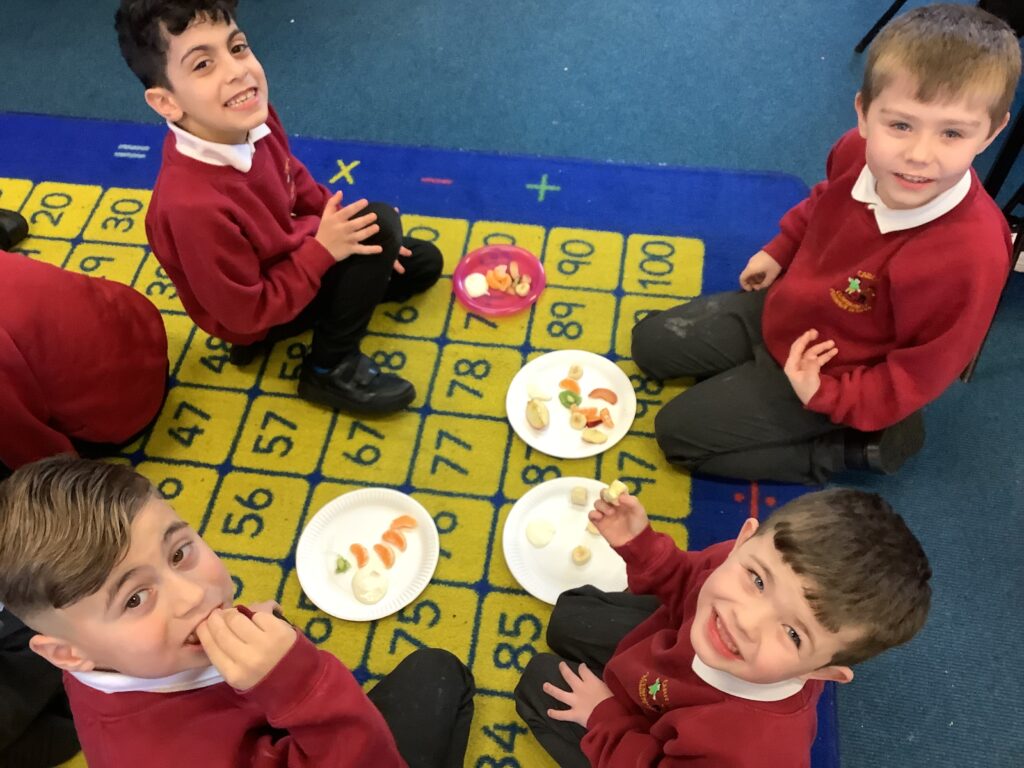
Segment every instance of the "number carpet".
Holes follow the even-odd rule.
[[[553,764],[515,714],[511,693],[529,657],[546,649],[543,632],[551,607],[527,594],[510,574],[501,549],[502,525],[513,503],[536,484],[564,475],[623,480],[643,501],[655,525],[684,547],[700,548],[735,535],[746,515],[762,515],[801,492],[800,488],[707,481],[668,467],[653,438],[653,416],[684,384],[648,381],[630,360],[630,328],[645,315],[707,292],[731,289],[745,260],[775,233],[779,216],[807,193],[794,176],[669,167],[641,167],[295,138],[291,147],[318,180],[346,196],[389,201],[401,209],[406,234],[436,242],[445,256],[445,272],[436,287],[404,304],[380,305],[363,348],[380,366],[414,381],[418,397],[405,412],[385,418],[352,417],[308,404],[296,397],[297,376],[309,336],[287,340],[244,368],[231,365],[225,344],[194,327],[147,245],[143,223],[166,129],[159,126],[0,113],[0,207],[20,210],[30,221],[30,237],[18,247],[26,256],[135,287],[163,313],[170,343],[171,390],[154,428],[114,460],[129,461],[145,474],[227,562],[241,602],[277,599],[288,618],[315,643],[338,656],[368,688],[415,647],[446,647],[471,666],[479,690],[466,764],[478,768],[541,768]],[[323,614],[303,594],[295,574],[295,547],[304,525],[329,499],[366,486],[407,492],[430,511],[440,535],[440,559],[431,584],[410,605],[386,619],[370,623],[348,622]],[[505,394],[512,376],[539,353],[578,348],[601,354],[620,365],[637,393],[637,416],[626,438],[595,458],[559,461],[531,449],[514,433],[505,417]],[[548,285],[533,308],[497,319],[469,312],[453,298],[451,274],[462,255],[486,244],[515,244],[536,254],[544,264]],[[821,702],[815,768],[839,765],[832,686]]]

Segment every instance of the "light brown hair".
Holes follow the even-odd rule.
[[[770,535],[782,559],[805,583],[804,595],[818,620],[830,633],[850,626],[865,630],[859,639],[835,655],[830,664],[850,665],[869,659],[887,649],[910,640],[924,625],[929,610],[931,569],[922,547],[901,517],[878,495],[851,489],[835,489],[803,495],[775,511],[754,535]]]
[[[46,459],[21,467],[0,485],[0,600],[16,615],[24,620],[40,611],[67,606],[98,591],[114,568],[126,556],[130,543],[130,528],[135,515],[156,492],[148,480],[127,466],[63,456]]]
[[[973,6],[953,4],[936,4],[913,9],[890,22],[880,33],[869,49],[860,93],[865,114],[873,100],[901,72],[907,73],[917,84],[916,98],[923,103],[955,100],[969,93],[990,94],[992,99],[989,107],[990,135],[1001,126],[1012,102],[1021,72],[1021,54],[1016,34],[1006,22],[987,12]]]

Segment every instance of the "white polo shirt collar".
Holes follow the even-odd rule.
[[[247,173],[251,168],[256,142],[270,134],[270,129],[265,122],[251,130],[245,143],[233,145],[213,142],[197,137],[168,120],[167,125],[175,136],[177,151],[186,156],[201,162],[217,166],[229,166],[243,173]]]
[[[205,688],[225,681],[216,668],[211,665],[203,668],[188,670],[161,678],[140,678],[113,672],[96,671],[84,672],[70,672],[78,681],[91,688],[107,693],[141,692],[162,693],[170,693]]]
[[[873,211],[881,234],[909,229],[934,221],[954,208],[965,198],[971,188],[971,174],[969,169],[955,185],[924,205],[911,209],[890,209],[881,199],[876,191],[877,179],[865,164],[851,191],[851,197],[859,202],[865,203]]]
[[[709,685],[729,695],[744,699],[763,702],[780,701],[799,693],[804,685],[804,681],[795,678],[771,684],[759,684],[746,681],[728,673],[711,667],[704,662],[695,654],[692,664],[692,669],[699,678]]]

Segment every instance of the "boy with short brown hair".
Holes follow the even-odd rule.
[[[1016,34],[1002,20],[969,5],[921,6],[894,20],[879,34],[868,55],[863,87],[854,100],[859,124],[832,147],[825,179],[780,220],[780,233],[751,258],[739,277],[743,292],[711,295],[642,319],[633,330],[632,355],[639,367],[658,380],[692,376],[700,381],[664,406],[655,419],[656,437],[668,460],[696,472],[738,478],[819,483],[843,469],[869,469],[892,474],[923,445],[924,429],[919,411],[948,387],[976,353],[991,321],[1009,268],[1010,238],[1007,224],[970,165],[1003,129],[1022,66]]]
[[[81,745],[91,768],[210,766],[386,766],[461,767],[472,716],[472,676],[462,663],[445,650],[418,649],[366,694],[350,671],[333,656],[320,650],[277,614],[275,603],[235,608],[233,582],[220,559],[142,476],[125,466],[59,456],[22,467],[0,486],[0,601],[39,634],[29,640],[32,650],[62,670]]]
[[[667,535],[654,532],[638,499],[624,493],[614,506],[599,499],[589,517],[626,562],[630,592],[606,593],[589,586],[561,594],[548,626],[547,641],[555,653],[534,656],[516,690],[517,710],[561,767],[632,768],[639,765],[687,768],[796,768],[807,765],[816,728],[816,705],[824,681],[849,682],[854,676],[850,666],[911,639],[925,623],[930,603],[930,566],[920,545],[902,519],[876,494],[838,489],[805,495],[776,510],[763,524],[748,518],[734,542],[722,542],[700,552],[681,551]],[[564,679],[570,691],[555,684]]]

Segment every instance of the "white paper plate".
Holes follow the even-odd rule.
[[[605,591],[621,591],[627,587],[626,566],[622,559],[600,535],[591,534],[585,530],[594,501],[606,484],[592,478],[564,477],[548,481],[533,488],[518,500],[509,513],[503,531],[503,552],[510,571],[524,589],[538,599],[554,605],[560,592],[586,584],[591,584]],[[526,539],[526,526],[535,519],[547,519],[555,526],[556,532],[550,543],[542,548],[536,548]],[[592,558],[586,565],[578,566],[571,561],[571,550],[582,543],[591,548]],[[572,505],[569,494],[574,486],[584,486],[588,492],[588,504],[584,507]]]
[[[534,359],[521,368],[511,381],[506,396],[506,410],[509,421],[516,433],[530,446],[552,457],[570,459],[594,456],[612,447],[626,435],[634,420],[636,409],[636,396],[629,378],[618,366],[607,359],[593,353],[579,350],[563,350],[549,353]],[[600,427],[608,436],[608,440],[600,445],[583,441],[580,430],[572,429],[569,424],[569,410],[562,406],[558,399],[560,381],[566,378],[571,364],[579,364],[583,369],[583,375],[579,382],[585,403],[608,408],[614,424],[612,429]],[[528,387],[530,383],[537,385],[553,398],[545,402],[550,414],[550,425],[545,430],[535,430],[526,420],[525,409],[529,400]],[[608,388],[617,394],[618,402],[613,405],[601,400],[588,401],[586,394],[598,388]]]
[[[412,602],[428,584],[435,570],[439,554],[439,541],[436,526],[428,511],[412,497],[391,489],[369,488],[347,493],[332,500],[316,513],[301,534],[296,551],[296,572],[303,591],[321,610],[338,618],[355,621],[371,621],[393,614]],[[398,554],[394,566],[386,572],[389,578],[389,590],[380,602],[369,606],[359,602],[353,595],[351,583],[356,568],[348,545],[355,543],[365,545],[375,559],[371,548],[399,515],[409,515],[418,521],[418,528],[406,531],[407,550]],[[336,554],[344,556],[353,566],[345,573],[335,574]]]

